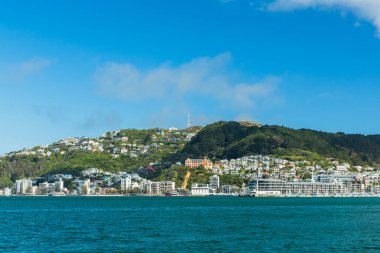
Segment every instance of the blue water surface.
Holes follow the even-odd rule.
[[[0,197],[0,252],[181,252],[360,252],[380,252],[380,198],[249,198],[227,197]]]

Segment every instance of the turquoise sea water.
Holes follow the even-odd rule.
[[[0,197],[0,252],[24,251],[29,252],[185,252],[359,252],[380,252],[380,198],[249,198],[227,197],[14,197]]]

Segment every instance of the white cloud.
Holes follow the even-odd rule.
[[[222,3],[227,3],[234,2],[237,0],[218,0]]]
[[[230,69],[231,56],[228,52],[212,57],[205,57],[197,58],[185,63],[175,66],[164,64],[148,70],[144,70],[130,63],[107,63],[96,72],[96,79],[100,85],[101,91],[106,94],[133,101],[154,99],[161,100],[166,100],[184,96],[199,96],[214,100],[220,103],[240,108],[252,108],[255,104],[255,100],[261,98],[268,96],[275,90],[279,82],[279,78],[269,76],[258,82],[248,81],[241,81]]]
[[[351,12],[360,19],[366,20],[371,23],[376,27],[377,31],[377,35],[380,36],[380,0],[276,0],[270,3],[267,7],[268,10],[273,11],[290,11],[311,8],[333,9],[334,10],[347,11]]]
[[[32,76],[40,73],[55,63],[57,61],[54,59],[50,59],[38,57],[33,57],[31,59],[16,63],[0,67],[1,80],[10,82],[19,81],[23,80]]]
[[[25,61],[19,64],[19,69],[21,73],[21,74],[26,75],[34,74],[39,72],[50,66],[54,61],[50,59],[47,59],[34,57],[31,60]]]

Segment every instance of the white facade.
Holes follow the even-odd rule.
[[[175,189],[175,182],[171,181],[164,181],[160,182],[160,193],[164,193],[174,191]]]
[[[7,187],[7,188],[4,189],[4,195],[6,196],[10,196],[11,194],[11,189]]]
[[[123,190],[123,191],[131,189],[132,184],[131,180],[131,176],[127,175],[129,176],[125,176],[127,177],[121,179],[121,190]]]
[[[32,184],[32,180],[28,179],[24,179],[20,180],[16,180],[16,194],[30,194],[31,192]]]
[[[191,194],[195,196],[206,196],[210,194],[210,188],[208,184],[196,184],[196,183],[191,185]]]
[[[78,187],[79,194],[88,194],[90,191],[90,185],[91,181],[88,179],[87,179],[83,181],[79,181],[78,184],[79,184]]]
[[[171,192],[175,190],[175,182],[171,181],[152,182],[148,180],[144,181],[143,182],[143,191],[147,194],[162,194],[167,192]]]
[[[64,183],[60,177],[59,181],[56,181],[55,184],[55,191],[62,192],[64,188]]]
[[[214,175],[210,177],[209,180],[210,187],[211,189],[215,189],[219,188],[219,176],[215,175]]]

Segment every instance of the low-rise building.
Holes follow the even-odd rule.
[[[191,185],[191,194],[195,196],[206,196],[210,194],[210,188],[208,184],[198,184],[196,183]]]

